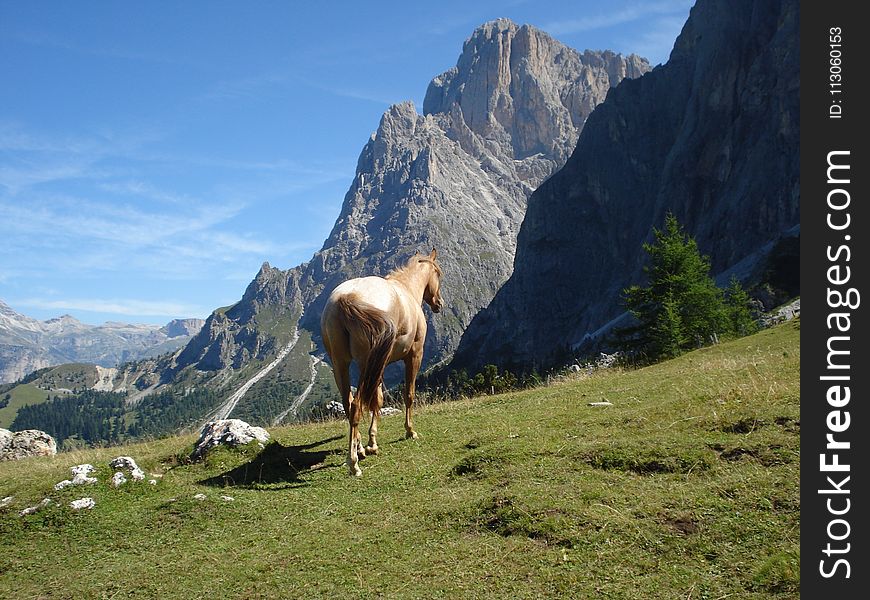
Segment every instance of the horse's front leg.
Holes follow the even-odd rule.
[[[379,452],[377,441],[377,436],[380,418],[380,409],[383,405],[383,392],[382,387],[380,384],[377,389],[378,401],[376,410],[372,411],[371,418],[371,423],[369,431],[369,443],[365,448],[366,454],[377,455]]]
[[[413,427],[412,418],[412,406],[415,395],[415,385],[416,377],[422,361],[422,346],[418,352],[412,352],[405,360],[405,388],[404,392],[405,410],[405,420],[406,438],[411,439],[417,439],[418,435]]]

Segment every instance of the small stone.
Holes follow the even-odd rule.
[[[157,485],[157,480],[155,479],[151,479],[147,482],[151,485]]]
[[[227,502],[233,502],[234,500],[234,498],[230,496],[224,495],[220,497],[222,498],[221,499]]]
[[[111,484],[116,488],[122,485],[127,482],[127,479],[122,472],[119,471],[114,474],[111,480]]]
[[[49,498],[44,498],[40,503],[34,506],[26,508],[19,512],[19,516],[25,516],[29,515],[34,514],[43,508],[52,504],[54,502]]]
[[[95,506],[95,502],[93,498],[85,497],[80,499],[70,502],[70,507],[75,510],[87,509],[91,509]]]
[[[201,501],[206,500],[207,496],[206,495],[202,493],[197,493],[199,494],[194,495],[194,499]]]
[[[9,505],[11,504],[14,499],[14,497],[12,496],[8,496],[0,500],[0,508],[4,508]]]
[[[606,401],[599,401],[597,402],[592,402],[588,403],[588,406],[596,407],[605,406],[613,406],[612,402]]]
[[[96,471],[95,467],[90,464],[86,463],[71,467],[70,470],[73,477],[80,475],[83,477],[85,477],[92,473]]]
[[[383,406],[380,411],[381,416],[389,416],[403,412],[398,409],[394,407],[388,406]]]
[[[57,491],[61,490],[69,486],[76,486],[80,485],[93,484],[99,482],[96,478],[87,476],[84,471],[76,472],[72,480],[64,480],[55,484],[54,489]],[[74,470],[76,467],[73,467]]]

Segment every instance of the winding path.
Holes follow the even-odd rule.
[[[298,409],[311,392],[316,382],[317,370],[317,366],[322,360],[314,356],[310,355],[310,382],[303,392],[292,401],[289,407],[275,418],[272,424],[274,426],[280,425],[291,411],[295,416]]]
[[[294,328],[293,336],[286,346],[281,350],[275,359],[258,372],[235,392],[220,406],[207,417],[205,421],[206,423],[213,420],[227,419],[238,403],[251,387],[264,377],[280,363],[290,352],[295,346],[299,339],[299,333],[298,328]]]

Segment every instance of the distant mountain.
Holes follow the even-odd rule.
[[[799,214],[799,49],[797,0],[698,0],[675,44],[668,63],[636,79],[623,81],[590,116],[568,163],[533,194],[520,232],[513,274],[488,307],[475,318],[462,338],[453,366],[474,369],[488,362],[525,367],[550,363],[558,356],[589,341],[596,331],[623,312],[622,288],[643,281],[643,242],[651,240],[651,227],[659,227],[670,210],[711,258],[714,274],[741,266],[744,275],[773,280],[797,293]]]
[[[41,321],[19,314],[0,299],[0,383],[15,381],[36,369],[68,363],[90,363],[109,368],[123,362],[153,356],[175,350],[186,344],[205,322],[199,319],[174,320],[164,326],[138,325],[110,322],[100,326],[87,325],[68,315]]]

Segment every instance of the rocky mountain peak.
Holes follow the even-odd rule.
[[[515,160],[537,155],[555,156],[561,164],[567,157],[564,146],[573,148],[578,131],[593,108],[603,100],[609,88],[625,77],[636,77],[649,70],[649,62],[635,55],[626,58],[609,51],[579,53],[532,26],[519,26],[505,18],[482,24],[466,42],[455,67],[434,78],[427,89],[423,109],[425,115],[452,114],[455,128],[459,131],[464,127],[493,144],[499,144]],[[461,123],[455,123],[461,114]]]

